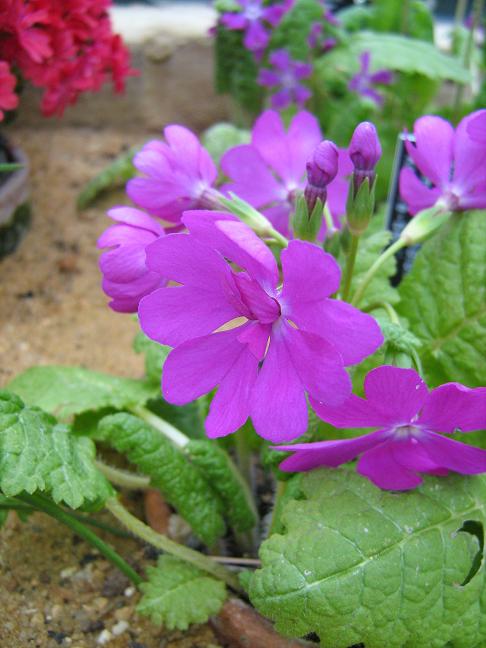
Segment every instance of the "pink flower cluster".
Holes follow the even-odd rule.
[[[61,115],[66,107],[74,103],[82,92],[97,91],[110,77],[117,92],[123,91],[126,77],[135,73],[130,66],[130,56],[120,37],[112,32],[108,10],[111,0],[3,0],[0,4],[0,120],[3,116],[2,110],[10,110],[18,104],[14,89],[12,69],[19,70],[21,75],[35,86],[44,89],[41,107],[45,115]]]

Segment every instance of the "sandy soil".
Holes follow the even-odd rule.
[[[17,373],[34,364],[75,364],[127,376],[139,376],[142,371],[142,359],[130,351],[132,338],[138,328],[132,318],[111,312],[99,287],[100,279],[97,263],[96,239],[109,222],[103,213],[107,207],[123,200],[123,195],[111,196],[100,206],[78,214],[74,205],[76,194],[85,182],[125,148],[146,139],[147,135],[139,132],[115,132],[84,129],[60,128],[55,131],[16,129],[9,134],[27,153],[31,159],[34,217],[32,227],[16,253],[0,261],[0,387]],[[164,633],[136,615],[134,607],[138,598],[124,578],[84,542],[53,521],[36,514],[24,525],[13,515],[0,535],[0,648],[97,648],[103,644],[112,648],[206,648],[219,645],[210,629],[204,625],[188,633]],[[142,568],[154,559],[151,552],[128,540],[120,540],[118,545],[123,556],[132,556],[134,565]]]

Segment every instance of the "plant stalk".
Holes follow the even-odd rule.
[[[130,513],[116,498],[110,498],[104,505],[119,522],[135,535],[157,548],[181,560],[191,563],[196,567],[210,574],[216,578],[223,581],[234,590],[241,592],[242,590],[237,577],[231,572],[223,566],[217,563],[211,558],[201,553],[173,541],[164,535],[157,533]]]
[[[349,297],[354,269],[359,245],[360,237],[353,234],[352,233],[346,263],[343,281],[342,298],[343,301],[347,301]]]
[[[464,61],[463,61],[465,68],[469,70],[473,51],[475,43],[475,38],[476,32],[480,24],[484,7],[484,0],[474,0],[473,5],[473,18],[471,27],[469,31],[464,54]],[[454,106],[454,113],[456,117],[456,121],[459,120],[460,116],[461,105],[463,101],[465,84],[457,84]],[[456,13],[456,21],[455,28],[459,28],[463,21],[465,12],[466,6],[462,7],[458,6]]]
[[[357,289],[351,301],[353,305],[358,306],[361,300],[364,295],[369,284],[377,272],[386,261],[397,252],[404,247],[406,247],[407,243],[403,238],[399,238],[378,257],[369,269]]]
[[[17,498],[32,507],[48,515],[69,527],[73,531],[100,551],[100,553],[119,569],[137,586],[144,581],[133,569],[117,552],[77,519],[72,516],[50,500],[38,494],[20,494]]]
[[[166,437],[175,445],[180,448],[184,448],[189,443],[190,439],[178,429],[149,410],[142,406],[135,406],[129,409],[134,414],[143,420],[163,434]]]
[[[108,480],[117,486],[134,490],[144,490],[150,488],[150,478],[143,476],[134,474],[127,471],[110,466],[99,460],[95,460],[96,467],[101,471]]]

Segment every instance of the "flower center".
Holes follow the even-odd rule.
[[[262,8],[260,3],[250,3],[244,11],[244,15],[248,21],[255,21],[259,19],[262,15]]]
[[[420,436],[422,432],[421,426],[410,424],[404,424],[396,426],[392,429],[393,435],[396,440],[400,439],[415,438]]]

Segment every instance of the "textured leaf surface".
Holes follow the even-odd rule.
[[[8,389],[19,395],[26,403],[39,407],[61,419],[87,411],[110,407],[121,409],[143,404],[149,399],[158,395],[160,388],[134,379],[122,378],[99,372],[77,367],[53,365],[32,367],[13,379],[8,385]]]
[[[82,189],[77,198],[77,205],[78,209],[85,209],[92,205],[101,194],[105,192],[122,186],[131,178],[135,176],[136,170],[133,164],[133,159],[138,150],[137,148],[132,148],[118,156],[104,169],[87,183]]]
[[[420,489],[400,494],[382,491],[354,472],[342,470],[316,470],[301,477],[301,498],[287,503],[282,516],[285,532],[273,535],[262,544],[260,552],[263,568],[255,572],[250,588],[250,598],[258,610],[276,622],[277,629],[285,634],[301,636],[313,631],[319,635],[323,647],[342,648],[361,643],[368,648],[423,648],[449,646],[465,648],[486,645],[486,597],[484,583],[483,530],[486,519],[486,480],[485,476],[469,477],[428,478]]]
[[[127,413],[119,413],[105,418],[99,423],[99,436],[120,452],[126,455],[130,462],[134,463],[142,473],[150,477],[152,485],[161,490],[169,503],[173,505],[191,526],[194,532],[209,546],[225,533],[225,526],[221,511],[222,506],[221,502],[198,468],[190,463],[186,456],[159,432],[138,418]]]
[[[270,46],[271,50],[282,48],[288,49],[294,59],[301,60],[306,60],[309,51],[308,38],[313,22],[322,22],[322,6],[318,0],[296,0],[293,5],[290,11],[287,12],[280,23],[273,31]]]
[[[147,571],[149,580],[140,586],[143,596],[137,607],[138,612],[150,617],[155,624],[161,624],[170,630],[186,630],[192,623],[205,623],[211,615],[218,613],[227,596],[225,586],[222,582],[212,578],[192,565],[167,555],[159,556],[157,567],[149,567]]]
[[[243,144],[249,143],[251,135],[248,130],[238,128],[230,123],[222,122],[214,125],[207,129],[203,134],[201,138],[203,146],[207,149],[216,164],[219,164],[221,158],[226,151],[233,147]]]
[[[0,395],[0,488],[8,498],[25,491],[32,494],[36,491],[41,491],[50,495],[56,503],[62,502],[73,508],[78,508],[84,505],[101,503],[114,494],[107,480],[94,466],[95,446],[89,438],[73,436],[66,426],[57,424],[54,418],[38,409],[26,407],[20,398],[1,390]]]
[[[370,51],[373,69],[384,68],[410,73],[418,73],[432,79],[441,78],[466,83],[469,79],[469,73],[458,59],[442,53],[432,44],[424,41],[395,34],[387,34],[372,32],[364,32],[354,35],[349,44],[352,54],[357,56],[365,51]]]
[[[410,329],[422,342],[421,357],[430,387],[449,381],[457,381],[472,387],[486,385],[486,365],[484,358],[486,347],[486,212],[473,212],[456,215],[436,236],[425,243],[415,259],[412,270],[400,286],[401,302],[398,307],[399,313],[409,321]]]
[[[160,386],[163,366],[168,355],[172,348],[155,342],[139,331],[135,337],[133,343],[134,352],[144,354],[145,360],[145,372],[147,380],[155,385]]]
[[[250,494],[247,485],[228,454],[213,441],[203,440],[193,440],[185,448],[193,464],[200,468],[206,478],[223,501],[224,507],[224,515],[231,527],[238,531],[247,531],[255,526],[257,519],[257,514]]]

